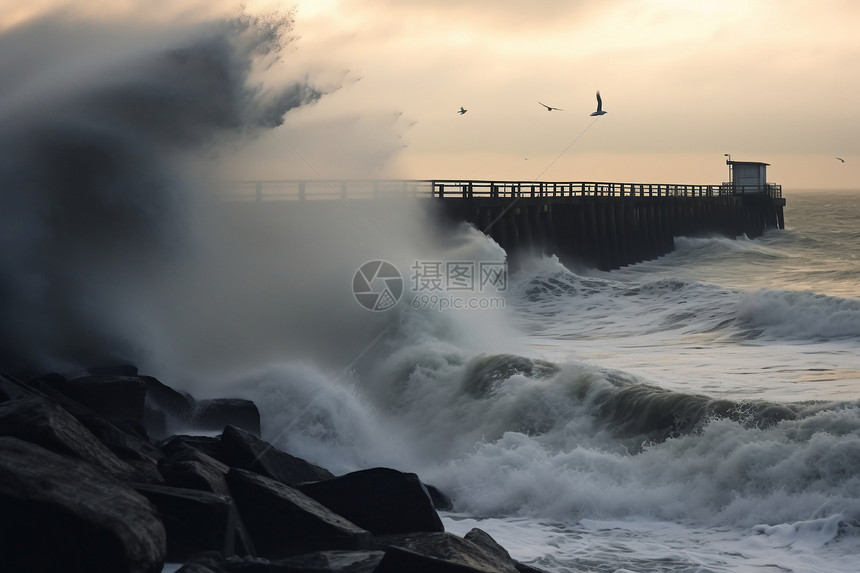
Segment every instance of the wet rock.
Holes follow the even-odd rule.
[[[286,567],[288,571],[315,573],[375,573],[384,557],[384,551],[343,551],[324,551],[287,558],[278,562],[279,566]]]
[[[226,426],[221,436],[219,460],[232,467],[248,470],[288,485],[293,485],[303,482],[325,480],[335,477],[329,471],[274,448],[272,445],[248,432],[232,426]]]
[[[331,551],[322,551],[273,560],[263,558],[233,557],[225,559],[213,554],[203,554],[196,556],[176,573],[330,573],[372,573],[376,571],[384,556],[383,551],[357,550],[333,550]]]
[[[146,386],[146,394],[144,404],[144,410],[143,425],[149,435],[156,439],[165,439],[175,431],[181,431],[189,426],[192,412],[193,399],[190,395],[177,391],[153,377],[144,376],[140,378]]]
[[[11,437],[0,437],[0,553],[5,571],[52,572],[85,571],[92,573],[156,573],[161,570],[166,548],[165,530],[149,502],[142,496],[86,462],[54,453],[36,445]]]
[[[299,491],[280,482],[242,469],[232,468],[228,474],[227,480],[243,521],[252,538],[259,556],[280,557],[328,549],[360,549],[366,546],[370,538],[369,533]]]
[[[193,404],[190,421],[194,428],[204,431],[220,431],[228,425],[239,428],[256,436],[260,437],[260,416],[259,411],[255,404],[249,400],[230,398],[199,400]]]
[[[103,444],[120,459],[135,469],[136,474],[132,479],[149,483],[158,483],[164,481],[158,470],[159,461],[164,457],[161,451],[147,439],[131,431],[125,431],[108,421],[96,415],[80,414],[76,418]]]
[[[426,573],[518,573],[515,564],[511,559],[505,559],[468,540],[449,533],[441,532],[428,532],[384,537],[375,539],[375,543],[384,547],[385,557],[376,572],[381,573],[409,572]]]
[[[11,400],[15,400],[30,397],[34,395],[32,391],[22,382],[11,376],[1,373],[0,374],[0,403]]]
[[[25,441],[33,443],[60,454],[74,456],[95,466],[118,479],[133,479],[137,472],[128,464],[118,458],[72,415],[58,405],[43,398],[34,397],[0,404],[0,435],[13,436]]]
[[[400,472],[389,468],[375,468],[351,473],[325,481],[297,485],[301,491],[338,514],[376,535],[416,532],[443,532],[444,527],[428,492],[416,474]]]
[[[435,486],[428,484],[424,484],[431,498],[434,508],[440,511],[449,511],[453,510],[453,502],[449,497]]]
[[[220,461],[221,453],[221,442],[220,437],[204,436],[178,435],[174,435],[162,441],[157,444],[158,448],[168,457],[180,452],[187,447],[197,450],[215,459]]]
[[[231,497],[190,489],[141,484],[133,486],[135,490],[147,498],[157,510],[166,532],[166,557],[168,561],[180,562],[201,551],[216,551],[225,556],[254,554],[253,545],[243,526]]]
[[[198,450],[187,445],[176,449],[160,463],[159,469],[167,484],[174,487],[189,488],[224,495],[231,495],[226,480],[226,476],[229,470],[228,466]]]
[[[513,561],[507,550],[499,544],[489,534],[478,528],[474,528],[463,536],[465,540],[472,542],[487,552],[496,556],[505,561]]]
[[[511,558],[507,550],[503,547],[494,539],[489,534],[478,528],[474,528],[464,535],[464,539],[473,543],[481,548],[488,553],[494,555],[503,561],[512,563],[519,573],[547,573],[542,570],[526,564],[521,563]]]
[[[208,553],[196,555],[179,568],[175,573],[231,573],[222,566],[225,562],[224,558],[219,554],[212,552],[206,552]]]

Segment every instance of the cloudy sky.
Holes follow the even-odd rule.
[[[849,0],[300,0],[296,5],[295,41],[273,74],[308,78],[329,93],[313,105],[289,112],[284,126],[255,144],[242,163],[228,163],[240,176],[252,173],[275,178],[365,176],[420,178],[523,179],[715,184],[726,178],[725,152],[734,159],[770,162],[769,180],[790,189],[860,187],[860,2]],[[293,4],[260,0],[247,2],[249,10],[289,9]],[[159,17],[188,16],[187,3],[158,11]],[[602,93],[606,115],[593,119],[596,90]],[[96,3],[83,3],[102,18],[122,17],[122,9],[101,13]],[[236,9],[231,3],[209,3],[204,11]],[[7,21],[24,16],[8,7],[3,11]],[[537,102],[564,109],[547,113]],[[128,1],[125,14],[141,10]]]

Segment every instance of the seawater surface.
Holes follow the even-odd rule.
[[[755,571],[856,571],[860,537],[860,362],[857,357],[860,340],[860,200],[855,192],[787,192],[786,230],[770,230],[760,239],[677,238],[675,251],[659,259],[608,272],[566,268],[551,258],[534,260],[511,276],[503,312],[449,314],[400,308],[396,326],[380,344],[387,350],[336,382],[311,365],[275,365],[246,381],[261,404],[271,440],[293,452],[342,471],[373,465],[387,465],[415,472],[452,495],[456,510],[445,514],[446,529],[459,534],[480,526],[521,559],[552,571]],[[479,352],[460,341],[477,338],[487,343]]]

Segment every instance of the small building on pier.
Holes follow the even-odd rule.
[[[758,194],[766,194],[770,190],[770,186],[767,182],[766,167],[770,164],[761,162],[734,161],[728,158],[727,163],[730,167],[730,180],[731,192],[735,195]]]

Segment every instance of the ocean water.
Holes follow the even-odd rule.
[[[552,257],[534,258],[487,290],[453,281],[442,293],[446,302],[495,302],[460,311],[434,304],[416,269],[427,278],[435,265],[497,265],[506,259],[502,249],[473,227],[444,225],[409,201],[369,207],[343,200],[304,208],[287,203],[229,205],[214,198],[224,155],[281,125],[282,141],[294,134],[289,113],[324,96],[308,79],[264,89],[257,76],[269,67],[282,21],[237,18],[152,30],[138,24],[110,28],[48,16],[0,34],[4,53],[28,54],[27,59],[0,59],[0,72],[14,80],[0,87],[0,315],[0,359],[72,375],[99,361],[123,360],[196,397],[237,395],[255,400],[262,413],[263,437],[284,450],[340,473],[381,465],[416,473],[451,496],[455,509],[443,515],[447,530],[461,534],[476,526],[488,531],[517,558],[554,572],[856,571],[860,540],[860,259],[860,192],[796,191],[785,185],[787,228],[756,239],[678,238],[674,253],[610,273],[564,266]],[[405,284],[397,304],[382,312],[368,311],[354,298],[355,272],[380,259],[397,268]],[[285,154],[301,149],[300,139],[282,149]]]
[[[417,473],[452,496],[456,508],[443,516],[447,530],[461,534],[476,526],[486,530],[519,559],[555,572],[856,571],[860,537],[860,280],[859,194],[853,192],[787,191],[786,230],[769,230],[761,239],[677,238],[675,251],[659,259],[608,272],[566,268],[551,257],[532,260],[510,276],[503,310],[441,311],[399,306],[388,312],[397,325],[379,342],[386,350],[337,380],[324,376],[316,365],[274,364],[242,382],[263,407],[264,434],[280,446],[342,472],[379,464]],[[461,340],[482,339],[485,348],[474,350]],[[478,256],[499,255],[485,247]]]
[[[480,526],[505,541],[512,552],[554,571],[856,571],[860,518],[860,454],[858,404],[860,385],[860,284],[858,272],[860,196],[853,192],[787,192],[787,230],[771,230],[761,239],[679,238],[676,251],[660,259],[609,273],[571,272],[544,260],[517,276],[509,299],[515,325],[527,335],[525,355],[548,361],[561,370],[544,378],[519,374],[498,385],[498,400],[511,395],[504,385],[520,383],[565,387],[543,403],[542,427],[515,428],[461,460],[465,475],[453,480],[466,496],[461,513],[450,515],[446,523],[453,532]]]

